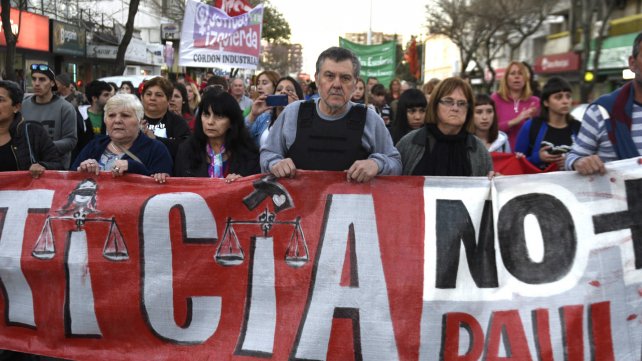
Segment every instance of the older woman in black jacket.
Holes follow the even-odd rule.
[[[260,173],[258,150],[251,139],[245,125],[241,110],[233,96],[225,92],[220,93],[206,92],[200,104],[198,114],[195,121],[194,133],[184,142],[179,146],[174,169],[174,176],[194,177],[224,178],[227,182],[245,176]]]
[[[6,171],[29,170],[33,178],[38,178],[46,169],[63,170],[62,157],[43,126],[37,121],[25,121],[20,112],[22,100],[24,93],[15,82],[0,80],[0,171]]]

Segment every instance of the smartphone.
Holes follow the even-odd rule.
[[[277,95],[271,95],[267,96],[266,100],[266,104],[269,106],[287,106],[288,104],[288,96],[284,94],[281,94]]]
[[[568,150],[563,148],[555,148],[551,149],[547,149],[549,150],[547,152],[552,155],[557,155],[564,154],[568,152]]]

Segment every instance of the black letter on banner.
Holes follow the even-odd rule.
[[[501,255],[506,268],[512,275],[524,282],[531,284],[538,284],[549,283],[560,279],[569,272],[573,263],[577,247],[576,233],[571,215],[563,203],[551,195],[536,193],[516,197],[503,206],[498,217],[498,236]],[[534,215],[538,219],[544,245],[544,256],[542,262],[533,262],[528,253],[524,227],[524,218],[530,214]]]
[[[625,181],[625,186],[628,210],[617,212],[601,214],[593,216],[594,228],[594,233],[597,234],[621,230],[624,229],[630,229],[633,243],[635,259],[635,269],[642,269],[642,202],[640,202],[642,195],[642,180],[638,179],[634,180],[629,180]]]
[[[495,255],[492,205],[492,201],[485,201],[479,233],[479,245],[475,238],[475,230],[468,212],[462,201],[458,200],[437,200],[436,230],[437,234],[437,255],[436,288],[455,288],[458,272],[460,249],[460,241],[465,246],[467,262],[473,279],[476,285],[481,288],[489,288],[498,287],[498,281]]]

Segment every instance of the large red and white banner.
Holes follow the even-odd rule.
[[[378,177],[368,184],[348,183],[339,172],[298,172],[295,179],[274,179],[259,175],[228,183],[212,179],[172,178],[165,184],[155,184],[151,178],[131,175],[113,180],[108,173],[88,178],[76,172],[49,172],[35,181],[25,172],[0,173],[0,308],[0,348],[81,360],[523,360],[641,360],[642,352],[642,167],[636,159],[609,164],[606,176],[585,177],[569,172],[487,178]]]
[[[185,12],[181,32],[181,37],[179,53],[179,65],[193,67],[231,67],[249,69],[256,69],[259,62],[261,34],[263,17],[263,4],[259,5],[247,12],[237,16],[229,16],[224,10],[193,0],[187,0],[185,4]]]

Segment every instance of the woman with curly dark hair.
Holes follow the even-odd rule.
[[[187,140],[180,145],[176,158],[174,176],[185,177],[198,177],[223,178],[229,182],[241,177],[259,173],[259,154],[257,148],[252,141],[245,126],[244,118],[235,98],[227,92],[218,93],[206,92],[201,101],[198,114],[195,120],[194,132]]]

